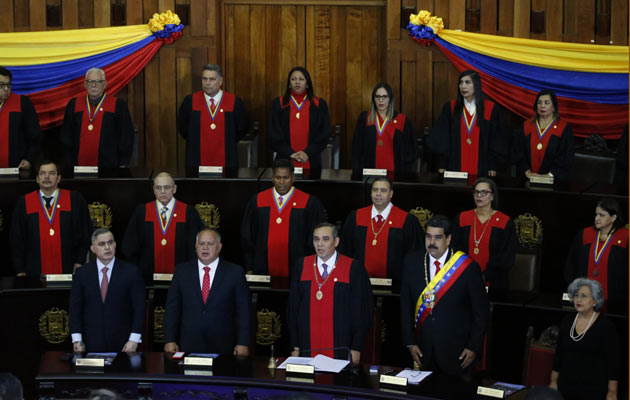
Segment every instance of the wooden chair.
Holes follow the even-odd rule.
[[[509,286],[511,290],[530,292],[534,292],[539,289],[541,262],[541,246],[543,238],[543,230],[542,223],[539,218],[531,214],[525,213],[514,220],[519,240],[519,248],[517,251],[515,263],[509,273]]]

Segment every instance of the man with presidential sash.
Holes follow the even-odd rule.
[[[66,106],[63,125],[61,129],[60,138],[65,150],[67,159],[73,166],[97,166],[101,168],[115,168],[128,166],[133,152],[134,130],[127,104],[122,100],[105,93],[107,83],[104,70],[97,68],[92,68],[87,71],[84,84],[87,94],[78,96],[71,99]]]
[[[218,166],[231,169],[238,168],[237,143],[248,130],[248,118],[244,104],[241,99],[230,93],[225,92],[221,89],[222,81],[222,68],[216,64],[209,64],[204,66],[201,75],[202,90],[187,96],[183,101],[178,112],[178,127],[180,134],[186,141],[186,167],[188,172],[192,174],[197,171],[199,166]]]
[[[400,303],[403,344],[407,346],[412,358],[423,369],[449,374],[466,375],[470,373],[472,363],[481,350],[488,317],[489,305],[479,265],[471,257],[460,251],[456,252],[449,248],[451,237],[451,222],[444,216],[438,215],[431,218],[426,225],[425,243],[426,251],[419,250],[411,253],[405,258],[400,298]]]

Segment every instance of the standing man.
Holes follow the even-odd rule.
[[[69,322],[74,352],[136,352],[140,341],[145,318],[145,288],[136,266],[115,258],[116,244],[113,234],[107,228],[99,228],[92,233],[90,250],[96,255],[96,260],[89,262],[77,271],[73,280],[69,308]]]
[[[198,260],[177,265],[168,293],[164,322],[165,343],[164,352],[181,351],[226,354],[233,354],[237,356],[245,356],[249,354],[248,346],[250,338],[250,294],[243,268],[218,258],[222,246],[220,234],[215,229],[206,228],[199,232],[196,241],[196,251]]]
[[[292,356],[301,356],[313,357],[320,353],[333,358],[348,359],[348,349],[353,364],[358,364],[364,339],[372,321],[373,306],[371,289],[368,276],[362,264],[337,252],[336,248],[340,242],[336,227],[329,223],[320,223],[314,228],[313,241],[316,254],[299,259],[296,263],[292,277],[289,295],[289,329],[293,348]]]
[[[97,166],[103,168],[114,168],[128,166],[133,150],[134,130],[127,104],[122,100],[105,93],[107,83],[104,70],[97,68],[92,68],[87,71],[84,84],[87,94],[78,96],[70,100],[66,107],[63,124],[61,130],[60,139],[65,149],[67,159],[74,166]]]
[[[244,104],[241,99],[232,94],[221,90],[222,80],[222,68],[216,64],[207,64],[202,71],[202,90],[187,96],[181,105],[178,114],[178,126],[180,134],[186,141],[186,169],[193,172],[200,166],[221,166],[225,168],[238,168],[238,162],[237,143],[248,130],[248,119]]]
[[[418,219],[414,216],[393,205],[391,201],[394,193],[391,179],[385,177],[378,177],[371,184],[371,195],[372,205],[351,212],[346,219],[341,234],[341,251],[345,254],[364,263],[370,277],[400,279],[402,263],[405,255],[422,244],[423,231]]]
[[[151,281],[153,273],[173,274],[175,265],[181,263],[195,259],[195,238],[197,234],[203,227],[203,223],[196,209],[174,198],[177,188],[172,176],[165,172],[161,172],[153,180],[153,190],[156,200],[137,206],[129,222],[123,240],[123,254],[132,262],[139,266],[146,281]]]
[[[85,199],[79,192],[66,190],[57,188],[61,178],[57,165],[50,161],[44,161],[39,167],[36,179],[40,189],[18,198],[13,214],[10,234],[13,251],[13,265],[18,276],[28,276],[39,278],[41,274],[70,274],[85,262],[87,254],[91,229],[91,220]]]
[[[445,216],[438,215],[433,217],[426,223],[425,250],[417,250],[407,256],[404,265],[400,297],[401,324],[403,343],[408,349],[414,361],[424,369],[456,375],[468,375],[471,371],[470,367],[481,349],[489,311],[489,304],[480,267],[472,258],[460,251],[454,252],[449,246],[451,239],[451,223]]]
[[[11,168],[30,169],[39,150],[41,139],[41,133],[38,118],[34,107],[29,97],[11,93],[12,73],[5,68],[0,67],[0,168]]]
[[[274,187],[259,193],[250,199],[245,209],[241,229],[242,243],[245,259],[246,269],[258,274],[268,274],[274,276],[289,277],[289,266],[294,266],[297,259],[312,253],[312,233],[315,226],[326,219],[322,203],[317,197],[309,195],[293,187],[294,179],[294,168],[291,161],[284,159],[276,159],[272,166],[273,175],[272,179]]]

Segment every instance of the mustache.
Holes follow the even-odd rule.
[[[428,248],[431,249],[437,249],[437,247],[433,245],[429,245]]]

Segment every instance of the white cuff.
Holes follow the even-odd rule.
[[[129,341],[130,341],[138,343],[142,343],[141,336],[141,334],[137,333],[131,333],[129,337]]]
[[[71,335],[72,343],[78,342],[82,342],[82,334],[80,333],[72,333]]]

